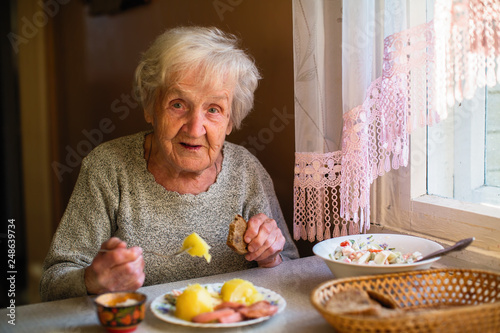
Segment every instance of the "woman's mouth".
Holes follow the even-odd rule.
[[[196,150],[202,147],[201,145],[196,145],[190,144],[183,142],[179,143],[185,148],[189,150]]]

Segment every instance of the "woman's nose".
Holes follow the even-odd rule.
[[[204,124],[205,119],[204,114],[201,110],[194,110],[188,114],[187,120],[184,126],[187,133],[192,137],[200,137],[206,134],[205,123]]]

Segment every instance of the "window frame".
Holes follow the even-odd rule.
[[[420,128],[411,135],[410,151],[411,155],[408,167],[393,170],[376,180],[372,187],[371,204],[372,208],[371,217],[372,222],[371,231],[376,232],[392,232],[403,233],[426,238],[439,242],[444,246],[449,246],[462,238],[475,237],[474,243],[465,251],[452,253],[439,261],[447,265],[455,265],[500,271],[500,208],[493,206],[467,202],[427,194],[426,186],[427,180],[427,168],[422,166],[420,159],[425,158],[426,134],[427,128]]]

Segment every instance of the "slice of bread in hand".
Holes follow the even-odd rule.
[[[243,237],[246,231],[247,227],[247,223],[241,215],[236,215],[233,221],[229,226],[229,230],[227,240],[227,245],[233,250],[237,253],[242,255],[248,253],[247,246],[248,244],[244,241]]]

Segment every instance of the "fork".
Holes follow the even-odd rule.
[[[190,247],[178,251],[172,254],[167,254],[169,255],[162,254],[152,251],[147,250],[143,250],[143,253],[153,254],[154,255],[168,259],[179,256],[180,255],[190,250],[192,248]],[[105,249],[99,249],[98,252],[103,253],[109,252],[113,250]]]

